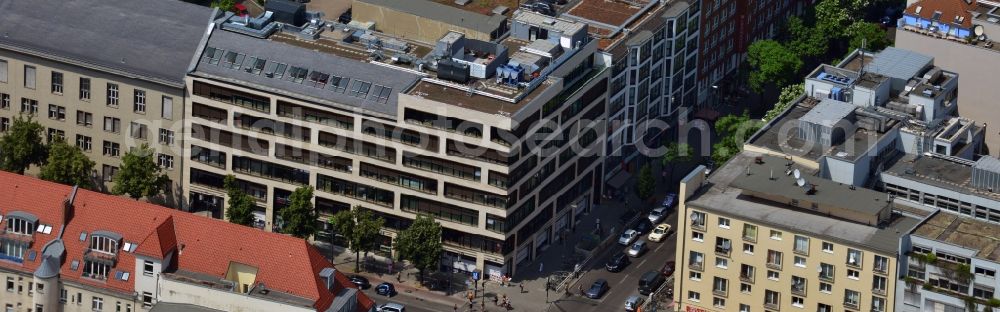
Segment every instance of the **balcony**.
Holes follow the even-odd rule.
[[[883,274],[887,274],[888,272],[888,264],[881,264],[883,265],[876,264],[873,269],[875,273]]]
[[[791,293],[796,295],[805,297],[806,295],[806,288],[804,284],[800,285],[792,285],[791,288]]]
[[[706,229],[705,226],[704,222],[692,222],[691,225],[692,228],[697,230],[701,230],[703,231]]]
[[[744,235],[743,234],[742,238],[744,241],[752,243],[756,243],[756,239],[754,236]]]
[[[779,263],[772,263],[770,262],[766,264],[766,266],[767,268],[775,270],[780,270],[782,269],[782,265]]]
[[[779,311],[780,309],[780,305],[777,303],[767,303],[767,301],[764,305],[765,309],[775,311]]]
[[[8,242],[12,242],[16,244],[26,246],[24,247],[29,247],[33,244],[34,240],[33,235],[27,234],[22,234],[5,230],[0,233],[0,241]]]
[[[885,296],[886,294],[886,290],[884,289],[873,288],[872,291],[873,293],[878,295]]]
[[[845,301],[843,305],[846,309],[855,310],[859,310],[859,304],[856,302],[851,302]]]
[[[825,275],[821,273],[820,275],[819,273],[819,278],[821,281],[828,282],[834,282],[834,277],[831,275]]]
[[[728,291],[726,290],[722,290],[714,289],[712,293],[713,293],[713,295],[718,297],[722,297],[724,298],[728,296]]]
[[[754,283],[755,277],[754,279],[754,275],[750,274],[740,274],[740,281],[746,283]]]
[[[729,257],[730,257],[731,249],[732,248],[725,248],[721,246],[716,246],[715,249],[715,254],[720,256]]]
[[[108,253],[106,252],[88,248],[84,254],[84,261],[94,262],[114,267],[117,261],[117,253]]]
[[[703,263],[699,262],[695,262],[697,263],[689,263],[689,269],[697,271],[703,271]]]

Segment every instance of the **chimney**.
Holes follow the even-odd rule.
[[[69,223],[72,219],[74,214],[74,204],[76,195],[78,190],[78,186],[74,186],[70,193],[63,203],[64,207],[63,206],[64,211],[63,212],[64,216],[63,225],[64,226]]]
[[[333,291],[334,286],[336,277],[336,271],[333,267],[329,267],[321,270],[318,277],[322,278],[325,283],[326,288],[330,291]]]

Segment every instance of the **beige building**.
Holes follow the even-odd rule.
[[[353,0],[352,7],[352,19],[359,23],[374,23],[374,29],[399,38],[431,44],[450,32],[461,32],[468,38],[486,41],[496,40],[508,31],[507,16],[503,14],[486,15],[426,0]]]
[[[677,244],[678,266],[674,284],[674,296],[682,311],[796,311],[799,307],[809,311],[893,311],[897,273],[897,252],[901,237],[918,223],[917,219],[900,214],[882,193],[852,187],[800,173],[803,180],[800,187],[795,177],[798,166],[786,159],[752,152],[743,152],[712,173],[701,167],[687,176],[681,183]]]
[[[606,70],[592,65],[594,42],[569,40],[573,35],[584,36],[587,26],[559,19],[545,26],[538,14],[526,13],[514,17],[525,32],[498,43],[480,41],[452,32],[445,38],[450,44],[431,47],[410,41],[412,58],[422,60],[434,54],[466,62],[477,69],[440,61],[436,73],[392,62],[367,59],[364,45],[324,39],[313,42],[297,41],[288,34],[275,34],[265,41],[225,30],[229,21],[217,20],[208,37],[187,83],[192,93],[185,109],[190,132],[184,186],[192,200],[191,211],[208,210],[221,217],[225,201],[222,180],[226,174],[234,174],[241,188],[257,200],[256,226],[269,231],[281,231],[280,213],[290,193],[300,186],[313,186],[323,232],[316,240],[328,243],[332,237],[325,220],[336,212],[354,208],[367,209],[386,220],[379,254],[392,254],[392,238],[419,214],[435,217],[443,227],[444,257],[441,268],[470,272],[478,270],[492,278],[514,273],[516,263],[527,264],[595,201],[601,173],[598,149],[601,123],[605,108]],[[508,56],[532,67],[513,82],[499,79],[497,65],[507,65]],[[533,41],[527,37],[528,27],[551,27],[567,34]],[[443,72],[464,70],[467,75],[479,69],[483,79],[465,77],[446,77]],[[546,57],[524,51],[523,46],[547,53]],[[477,48],[497,52],[488,58]]]
[[[0,306],[6,311],[53,312],[212,311],[272,312],[277,311],[362,312],[374,311],[374,303],[333,266],[317,249],[306,241],[289,236],[264,232],[251,228],[121,197],[108,195],[0,171],[0,230],[0,279],[5,291],[0,291]]]
[[[0,37],[0,131],[5,131],[16,116],[33,116],[45,129],[46,140],[58,137],[78,146],[96,163],[93,176],[95,184],[108,191],[122,155],[133,147],[148,143],[156,152],[156,158],[172,182],[167,195],[155,200],[174,207],[180,198],[181,165],[180,150],[182,146],[180,128],[186,94],[183,78],[210,15],[210,9],[178,1],[157,1],[146,3],[126,1],[28,1],[9,3],[4,7],[5,18],[0,21],[0,28],[5,29]]]

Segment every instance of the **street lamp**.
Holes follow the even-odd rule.
[[[712,90],[712,96],[713,100],[712,102],[713,108],[718,107],[718,89],[719,89],[718,85],[713,85],[711,86]]]

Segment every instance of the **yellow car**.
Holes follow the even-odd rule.
[[[656,226],[652,232],[648,236],[648,240],[655,242],[659,242],[671,234],[672,234],[671,229],[671,225],[663,223]]]

